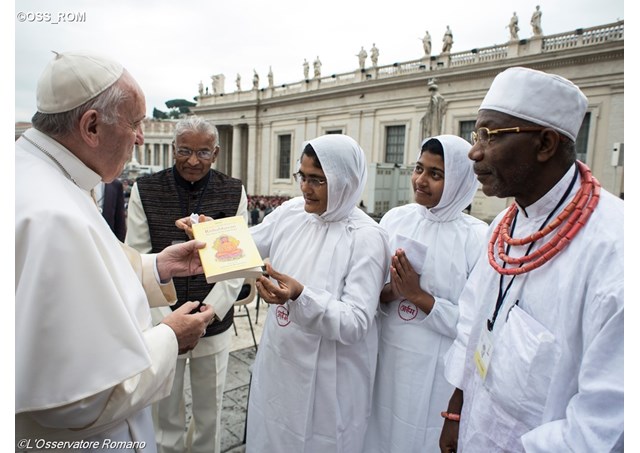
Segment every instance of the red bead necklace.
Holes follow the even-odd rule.
[[[582,181],[580,188],[572,200],[556,218],[541,230],[522,239],[515,239],[510,237],[509,232],[517,211],[517,207],[515,201],[510,207],[507,212],[494,231],[490,239],[488,250],[489,262],[496,271],[503,275],[518,275],[526,273],[543,265],[564,249],[586,223],[599,201],[601,185],[584,163],[576,161],[579,169]],[[520,246],[534,242],[546,236],[565,222],[566,222],[549,241],[532,253],[518,258],[509,257],[505,252],[505,243],[514,246]],[[508,268],[503,267],[497,263],[494,250],[496,242],[498,243],[498,257],[506,263],[520,266]]]

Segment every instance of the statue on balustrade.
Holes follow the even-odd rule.
[[[540,6],[538,5],[531,18],[531,23],[533,35],[534,37],[543,35],[542,34],[541,21],[541,17],[542,13],[540,10]]]
[[[223,93],[224,93],[224,76],[221,74],[211,75],[212,84],[211,82],[212,94],[215,95]]]
[[[378,63],[379,54],[379,50],[376,46],[374,42],[373,45],[370,51],[371,60],[372,62],[372,66],[377,69]]]
[[[449,53],[451,50],[453,42],[453,37],[452,32],[449,26],[447,24],[447,28],[443,37],[443,42],[442,53]]]
[[[314,62],[314,78],[320,78],[321,76],[321,68],[322,64],[318,56]]]
[[[307,80],[309,79],[309,64],[305,57],[303,64],[303,67],[304,79]]]
[[[360,49],[359,53],[355,55],[358,57],[359,63],[359,67],[361,71],[364,70],[365,66],[366,59],[368,55],[363,46],[361,46],[361,51]]]
[[[426,31],[424,37],[422,38],[424,54],[424,58],[426,59],[430,58],[432,46],[431,37],[428,31]]]
[[[508,26],[510,33],[510,40],[513,41],[517,41],[519,40],[518,33],[519,29],[518,22],[518,18],[516,14],[516,12],[514,12],[512,17],[511,18]]]

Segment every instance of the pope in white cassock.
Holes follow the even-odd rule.
[[[500,73],[494,80],[479,109],[470,157],[485,195],[516,198],[514,203],[491,223],[488,254],[478,261],[459,299],[460,316],[458,334],[445,359],[445,376],[456,388],[445,411],[445,421],[440,444],[443,452],[546,452],[621,452],[624,448],[624,342],[623,201],[603,189],[585,164],[576,160],[575,142],[589,103],[582,91],[566,78],[518,66]]]
[[[190,316],[197,303],[191,302],[168,316],[157,326],[152,328],[149,305],[175,303],[176,293],[170,278],[202,272],[194,241],[167,248],[155,255],[141,255],[120,243],[98,210],[91,191],[100,181],[110,182],[120,174],[135,144],[143,144],[141,124],[146,112],[144,96],[134,79],[119,63],[94,55],[62,52],[51,61],[40,78],[37,93],[37,111],[32,120],[34,128],[28,130],[16,142],[15,158],[16,186],[15,246],[16,357],[15,422],[16,451],[156,451],[150,404],[170,393],[178,352],[193,349],[213,315],[211,308]]]
[[[443,357],[455,338],[458,318],[458,298],[475,263],[485,250],[484,239],[488,225],[462,211],[471,204],[479,186],[468,155],[471,145],[465,139],[451,135],[443,135],[424,140],[411,179],[416,202],[392,209],[383,216],[380,225],[388,232],[393,253],[391,279],[381,295],[380,339],[379,356],[373,402],[373,413],[368,427],[365,452],[370,453],[417,453],[438,451],[440,433],[443,422],[441,415],[454,388],[445,380]],[[426,246],[426,255],[421,255],[422,260],[414,268],[408,258],[419,244]]]
[[[267,269],[273,280],[262,276],[257,284],[261,295],[270,305],[253,371],[249,402],[247,452],[361,452],[369,414],[376,362],[378,337],[376,314],[380,292],[384,284],[390,261],[386,233],[368,216],[356,207],[366,182],[366,161],[362,149],[352,138],[342,135],[324,135],[305,144],[297,177],[304,195],[286,202],[250,230],[262,256],[270,258],[271,264]]]

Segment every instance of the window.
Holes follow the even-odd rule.
[[[471,132],[475,130],[475,120],[471,120],[473,121],[460,121],[459,126],[460,124],[459,136],[463,138],[469,142],[469,143],[473,144],[471,133]]]
[[[590,121],[590,112],[587,112],[584,118],[576,139],[576,143],[575,147],[576,149],[577,159],[585,163],[587,162],[587,154],[588,140]]]
[[[343,133],[341,129],[336,129],[334,130],[328,130],[327,129],[326,134],[341,134]]]
[[[291,177],[291,134],[285,135],[278,135],[278,171],[277,178],[282,179],[287,179]]]
[[[390,163],[403,164],[404,160],[405,134],[405,126],[386,126],[386,145],[385,162]]]

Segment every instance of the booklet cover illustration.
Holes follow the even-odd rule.
[[[207,282],[212,283],[223,280],[242,277],[246,278],[259,277],[262,273],[263,261],[252,238],[243,216],[236,216],[194,224],[193,229],[194,238],[207,243],[199,252]]]

